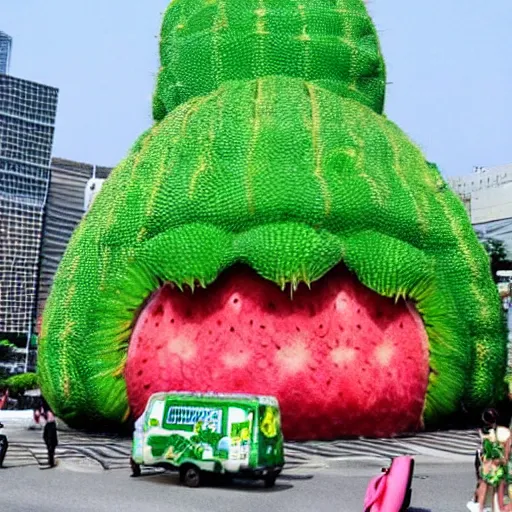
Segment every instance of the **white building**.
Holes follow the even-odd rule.
[[[466,206],[475,230],[485,237],[499,239],[504,241],[511,258],[512,256],[512,164],[494,167],[475,167],[473,173],[462,176],[447,179],[448,183],[454,192],[460,196]]]

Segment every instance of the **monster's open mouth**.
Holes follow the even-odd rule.
[[[279,398],[283,412],[283,426],[286,437],[296,439],[329,438],[344,435],[389,435],[401,431],[416,430],[421,426],[429,375],[428,337],[422,321],[413,304],[383,297],[363,286],[343,265],[339,265],[309,288],[302,284],[290,298],[290,289],[284,292],[275,284],[260,277],[251,268],[236,266],[223,273],[206,289],[182,291],[169,284],[161,286],[147,301],[137,317],[131,336],[125,373],[131,409],[136,416],[141,413],[150,394],[162,390],[179,390],[240,392],[275,395]]]

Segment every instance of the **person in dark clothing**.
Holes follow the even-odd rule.
[[[0,468],[4,467],[3,466],[3,463],[5,458],[8,447],[8,443],[7,436],[3,435],[0,435]],[[0,429],[3,428],[3,424],[1,422],[0,425]]]
[[[39,423],[41,416],[45,421],[43,432],[43,439],[46,445],[48,453],[48,464],[51,469],[55,466],[55,451],[58,444],[58,440],[55,416],[45,399],[43,397],[41,408],[34,411],[34,420]]]
[[[43,438],[48,450],[48,464],[51,468],[55,466],[55,450],[58,445],[58,441],[56,425],[55,418],[51,410],[46,413],[46,422],[43,433]]]

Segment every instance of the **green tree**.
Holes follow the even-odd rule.
[[[0,362],[6,361],[9,357],[10,356],[12,351],[12,350],[17,347],[8,340],[6,339],[4,340],[0,340]]]
[[[512,270],[512,262],[508,258],[507,251],[504,242],[501,240],[493,238],[482,238],[480,240],[489,256],[491,269],[493,278],[496,282],[498,281],[497,274],[498,270]]]
[[[38,382],[37,377],[35,373],[24,373],[22,374],[14,375],[0,381],[0,390],[6,390],[8,389],[12,398],[15,398],[23,395],[26,391],[36,389],[38,386]]]
[[[0,341],[0,363],[10,362],[9,361],[16,346],[6,339]],[[6,376],[6,371],[0,367],[0,380]]]

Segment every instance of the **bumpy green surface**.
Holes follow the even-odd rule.
[[[401,130],[382,115],[386,74],[375,31],[362,0],[175,0],[165,14],[161,40],[161,67],[154,102],[155,125],[139,138],[128,157],[114,171],[72,239],[61,264],[44,315],[39,352],[39,375],[43,392],[58,414],[72,424],[84,424],[97,417],[120,423],[129,414],[123,372],[133,317],[147,296],[163,281],[192,286],[209,284],[226,268],[237,262],[248,264],[265,278],[284,285],[315,281],[342,260],[364,284],[386,297],[406,297],[417,302],[429,334],[431,374],[424,419],[432,424],[464,406],[479,408],[495,401],[505,392],[506,342],[498,295],[490,276],[488,258],[476,239],[462,203],[450,192],[435,166],[426,162],[423,155]]]

